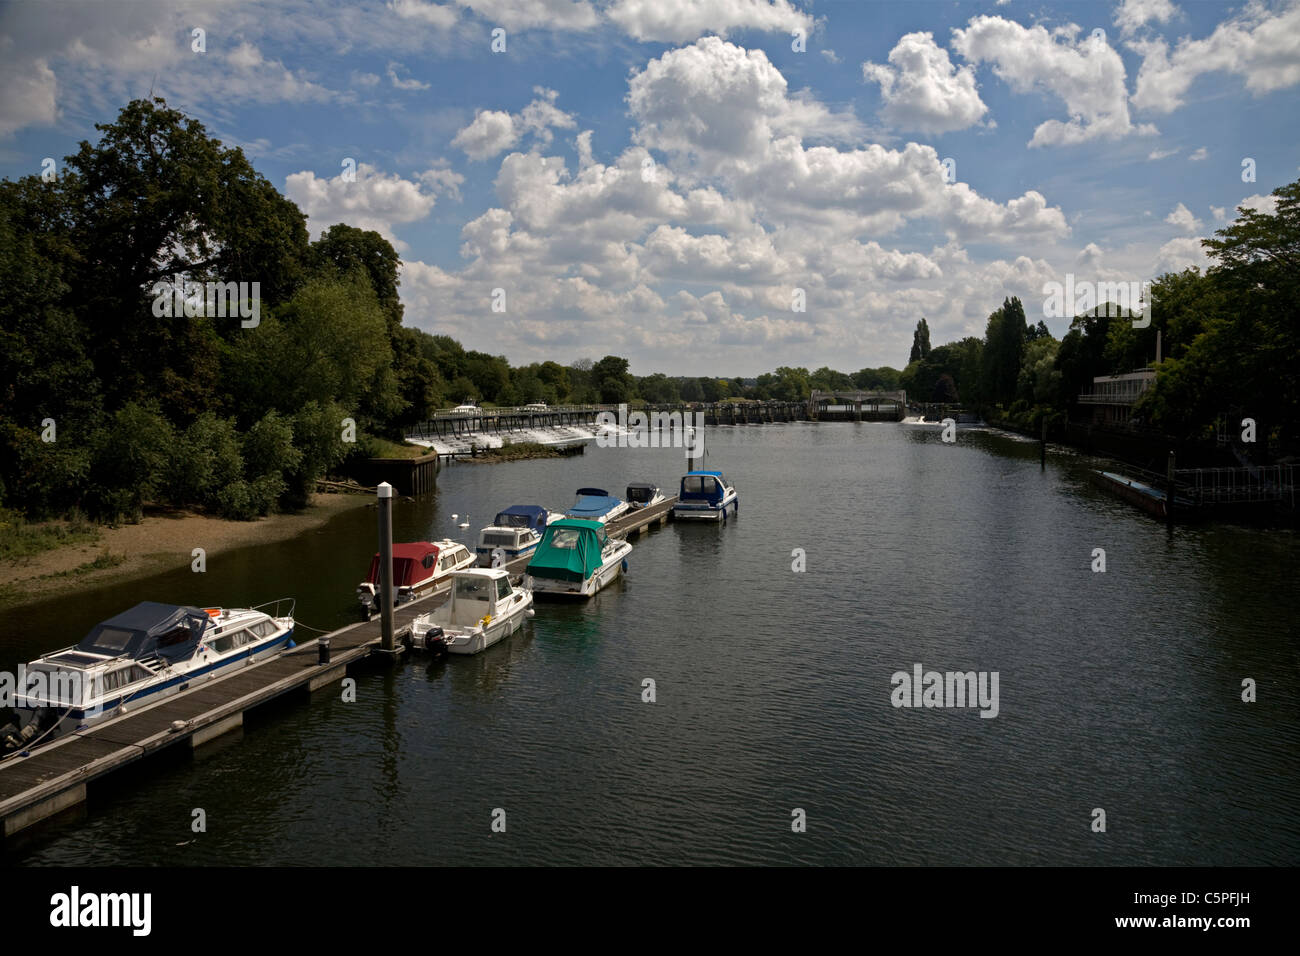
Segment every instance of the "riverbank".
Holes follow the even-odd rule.
[[[369,496],[349,494],[315,494],[306,510],[291,514],[278,514],[252,521],[232,521],[184,510],[149,512],[139,524],[98,528],[94,538],[82,537],[36,554],[0,561],[0,608],[10,608],[37,601],[55,592],[72,593],[101,585],[148,576],[170,568],[191,565],[194,548],[203,548],[206,559],[231,549],[288,539],[318,527],[342,511],[371,504]]]
[[[567,446],[544,445],[539,443],[521,442],[494,447],[477,449],[472,456],[457,456],[455,460],[459,463],[467,463],[486,464],[513,461],[567,457],[584,453],[585,445],[579,444]]]

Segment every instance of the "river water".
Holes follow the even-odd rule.
[[[740,517],[725,526],[670,524],[636,541],[627,578],[583,606],[540,604],[535,619],[510,641],[476,657],[360,668],[356,702],[344,702],[337,686],[251,713],[244,729],[199,750],[154,758],[94,789],[82,818],[57,822],[0,849],[0,860],[23,864],[1035,864],[1294,865],[1300,862],[1300,728],[1295,593],[1300,545],[1293,533],[1220,526],[1167,528],[1085,482],[1089,460],[1055,448],[1040,473],[1037,444],[988,430],[963,430],[947,445],[936,428],[893,424],[791,424],[709,429],[707,465],[724,470],[740,490]],[[97,621],[142,600],[241,605],[294,595],[300,623],[330,629],[356,620],[353,591],[375,549],[375,510],[359,507],[294,540],[209,557],[207,573],[177,572],[0,614],[0,667],[76,640]],[[468,514],[473,529],[513,502],[567,508],[577,487],[654,480],[671,489],[684,469],[680,449],[588,449],[583,457],[444,468],[436,495],[397,503],[397,540],[465,536],[450,516]],[[997,717],[983,718],[981,708],[893,707],[894,673],[923,670],[997,673]],[[1256,682],[1258,701],[1242,702],[1245,678]],[[1105,549],[1106,573],[1093,572],[1095,548]],[[204,810],[207,832],[193,833],[194,810]],[[644,679],[654,680],[655,702],[643,702]],[[505,832],[492,831],[495,810],[504,811]]]

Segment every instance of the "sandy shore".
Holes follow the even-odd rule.
[[[35,601],[54,589],[66,592],[144,576],[190,561],[195,540],[204,541],[207,557],[240,547],[290,538],[317,527],[344,510],[367,505],[373,500],[367,495],[341,494],[316,494],[308,508],[298,514],[277,514],[249,522],[231,521],[183,511],[146,516],[140,524],[101,529],[98,542],[68,545],[18,560],[0,562],[0,606],[11,607]],[[99,568],[86,568],[73,575],[62,573],[89,564],[106,555],[118,563]]]

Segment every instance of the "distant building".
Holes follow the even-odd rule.
[[[1126,425],[1131,421],[1133,407],[1139,397],[1155,382],[1156,374],[1154,369],[1146,368],[1125,374],[1095,377],[1090,389],[1079,394],[1077,401],[1081,406],[1089,406],[1092,411],[1093,424]]]

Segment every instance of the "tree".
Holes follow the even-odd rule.
[[[987,323],[982,361],[981,379],[986,401],[1009,405],[1015,398],[1017,382],[1021,366],[1027,328],[1023,307],[1019,299],[1014,297],[1004,300],[1003,306],[990,315]]]
[[[930,351],[930,336],[927,321],[923,316],[918,322],[914,334],[913,342],[909,357],[908,364],[925,359]]]

